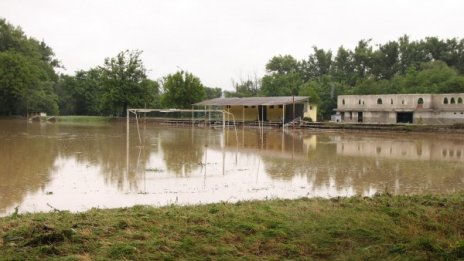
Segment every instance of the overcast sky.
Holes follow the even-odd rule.
[[[384,43],[406,34],[415,40],[428,36],[437,36],[441,38],[464,37],[464,1],[460,0],[320,0],[180,0],[159,1],[153,0],[0,0],[0,16],[21,27],[27,35],[44,41],[52,47],[57,57],[66,68],[65,73],[72,74],[77,70],[86,69],[103,64],[104,57],[113,57],[119,52],[126,49],[138,49],[143,51],[142,58],[151,78],[158,79],[181,68],[198,76],[206,86],[231,89],[231,79],[245,78],[249,75],[265,75],[264,67],[269,59],[278,54],[289,54],[298,59],[308,58],[313,46],[335,50],[342,45],[352,49],[359,40],[372,38],[374,43]]]

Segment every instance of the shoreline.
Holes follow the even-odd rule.
[[[405,124],[377,124],[355,123],[312,122],[314,123],[304,122],[294,127],[294,129],[326,132],[339,131],[351,131],[355,132],[360,131],[379,132],[408,133],[464,133],[464,124],[459,123],[443,125]],[[84,116],[71,115],[67,116],[55,116],[58,122],[68,123],[105,122],[125,122],[127,118],[123,117],[95,116]],[[173,119],[147,118],[147,121],[154,122],[161,125],[172,126],[192,126],[191,119]],[[20,116],[7,116],[3,117],[0,117],[0,120],[6,120],[10,119],[14,120],[27,119]],[[266,129],[282,129],[282,126],[271,125],[269,126],[265,126]],[[204,126],[205,121],[201,119],[197,120],[196,121],[195,125]],[[245,125],[246,128],[259,128],[256,124],[251,123]],[[178,123],[173,124],[165,123],[174,120]],[[241,122],[237,122],[237,127],[241,127],[243,126]],[[292,129],[292,127],[290,126],[285,129]],[[227,125],[227,127],[231,127],[234,125]],[[131,122],[135,121],[132,117]],[[221,126],[217,125],[216,127],[222,127],[222,123]]]

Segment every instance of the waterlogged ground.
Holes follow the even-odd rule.
[[[246,129],[230,130],[157,126],[152,123],[140,126],[140,138],[134,123],[131,127],[128,144],[125,123],[29,123],[18,120],[0,120],[0,216],[14,213],[16,207],[19,212],[49,211],[53,209],[79,211],[94,208],[108,208],[147,204],[157,206],[171,204],[189,204],[256,199],[312,197],[329,197],[359,195],[369,196],[379,192],[388,192],[394,194],[440,194],[464,190],[464,137],[450,134],[409,134],[325,133],[296,130],[265,130],[262,136],[257,129]]]

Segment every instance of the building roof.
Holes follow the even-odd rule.
[[[200,106],[228,106],[226,105],[235,106],[256,106],[261,105],[265,106],[274,105],[282,105],[286,104],[299,103],[307,101],[309,97],[305,96],[278,96],[274,97],[254,97],[236,98],[238,97],[230,98],[218,98],[207,100],[202,101],[193,105]]]

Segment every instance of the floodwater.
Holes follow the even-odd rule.
[[[384,192],[399,194],[448,193],[464,190],[464,137],[450,134],[408,134],[392,133],[388,134],[311,132],[307,130],[264,130],[262,136],[258,129],[247,129],[229,130],[202,128],[157,126],[152,123],[140,126],[140,140],[135,124],[131,124],[128,143],[126,139],[126,126],[124,122],[91,124],[49,123],[29,123],[19,120],[0,120],[0,216],[11,214],[17,209],[21,212],[50,211],[54,209],[76,211],[98,208],[123,207],[144,204],[159,206],[170,204],[193,204],[224,201],[233,202],[240,200],[309,197],[330,197],[360,195],[368,196]]]

